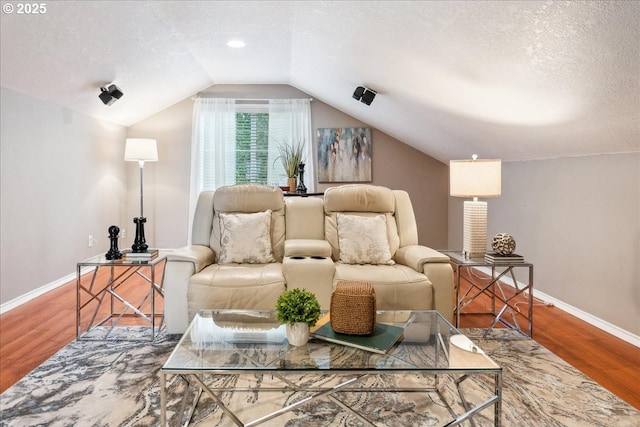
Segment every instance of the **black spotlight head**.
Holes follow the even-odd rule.
[[[366,89],[363,95],[362,96],[361,102],[365,103],[366,105],[370,105],[374,99],[377,93],[374,91],[370,89]]]
[[[352,96],[355,99],[359,101],[360,99],[361,101],[362,96],[365,91],[365,88],[361,86],[358,86],[355,90]]]
[[[119,99],[123,96],[123,93],[120,88],[119,88],[115,85],[110,85],[108,89],[111,94],[114,98]]]
[[[353,98],[362,102],[367,105],[371,104],[377,93],[370,89],[362,86],[358,86],[354,92],[352,96]]]
[[[98,96],[105,105],[110,105],[123,96],[123,91],[114,84],[105,87],[100,87],[101,92]]]
[[[116,99],[111,96],[111,95],[106,88],[102,87],[100,88],[101,92],[99,95],[100,100],[106,105],[111,105]]]

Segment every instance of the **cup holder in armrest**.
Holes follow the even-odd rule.
[[[328,258],[324,256],[290,256],[287,258],[294,260],[302,260],[307,259],[320,260],[324,260]]]

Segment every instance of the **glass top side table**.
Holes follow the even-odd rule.
[[[132,260],[125,257],[115,260],[108,260],[104,253],[87,259],[77,263],[77,272],[76,285],[77,295],[76,318],[76,338],[90,340],[106,340],[114,337],[114,327],[119,325],[121,320],[128,317],[135,317],[143,319],[151,326],[151,340],[155,339],[164,324],[163,310],[156,310],[156,298],[164,299],[163,283],[157,279],[163,277],[168,251],[159,251],[157,256],[149,260]],[[144,291],[140,291],[140,286],[149,286]],[[119,336],[118,339],[128,339]]]
[[[531,338],[533,329],[533,264],[525,261],[502,261],[498,263],[493,263],[484,259],[484,257],[465,257],[461,251],[439,251],[450,258],[456,278],[455,287],[456,302],[454,319],[456,327],[460,327],[460,314],[491,314],[493,318],[492,323],[482,336],[487,337],[498,322]],[[490,298],[492,304],[488,312],[465,312],[464,309],[477,298],[484,294]],[[519,268],[527,269],[528,278],[526,283],[518,282],[514,271]],[[522,328],[517,318],[516,312],[526,318],[526,329]],[[522,296],[527,305],[526,312],[521,312],[515,304],[522,302]],[[462,279],[470,285],[462,294],[460,284]],[[510,320],[504,318],[508,312]],[[490,272],[485,275],[482,270]]]

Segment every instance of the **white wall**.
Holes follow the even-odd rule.
[[[534,264],[534,287],[547,295],[636,336],[640,336],[640,153],[503,163],[502,197],[488,200],[489,212],[489,239],[498,232],[507,232],[515,237],[517,245],[516,251]],[[450,198],[449,223],[449,243],[452,248],[461,248],[462,199]]]
[[[87,117],[59,106],[1,88],[1,155],[0,232],[1,240],[0,263],[0,303],[5,304],[74,272],[77,261],[109,249],[108,226],[121,223],[125,213],[125,164],[123,160],[125,128]],[[88,248],[88,235],[93,235],[97,241],[92,248]]]

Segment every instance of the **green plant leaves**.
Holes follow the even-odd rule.
[[[298,288],[288,290],[281,294],[276,303],[277,319],[282,323],[293,324],[299,322],[307,323],[310,326],[314,326],[320,316],[321,311],[319,302],[316,297],[312,292]]]

